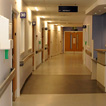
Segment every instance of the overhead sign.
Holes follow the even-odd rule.
[[[36,25],[36,21],[33,21],[32,24],[34,27]]]
[[[78,12],[78,6],[59,6],[59,10],[57,11],[62,12]]]
[[[26,12],[20,12],[20,18],[26,18]]]

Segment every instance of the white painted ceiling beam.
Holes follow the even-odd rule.
[[[106,9],[103,7],[106,7],[106,0],[98,0],[86,10],[85,14],[88,15],[100,15],[106,12]]]

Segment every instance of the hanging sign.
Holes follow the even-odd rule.
[[[26,18],[26,12],[20,12],[20,18]]]
[[[78,12],[78,6],[59,6],[59,10],[57,11],[62,12]]]

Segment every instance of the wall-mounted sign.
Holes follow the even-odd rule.
[[[26,18],[26,12],[20,12],[20,18]]]
[[[85,41],[85,45],[87,45],[87,41]]]
[[[32,24],[34,27],[36,25],[36,21],[33,21]]]
[[[83,28],[86,28],[88,26],[84,25],[83,24]]]
[[[57,11],[62,12],[78,12],[78,6],[59,6],[59,10]]]
[[[41,44],[41,41],[39,41],[39,44]]]
[[[72,27],[72,31],[78,31],[78,29],[76,27]]]
[[[48,28],[45,28],[45,30],[48,30]]]

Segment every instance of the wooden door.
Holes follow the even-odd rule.
[[[78,32],[76,33],[77,43],[77,51],[82,51],[83,49],[83,32]]]
[[[70,38],[70,32],[65,32],[65,51],[71,51]]]
[[[17,26],[16,28],[17,24],[17,17],[15,13],[13,13],[12,22],[12,30],[13,28],[12,32],[13,44],[12,57],[13,55],[12,64],[13,68],[15,68],[16,72],[15,76],[13,80],[13,100],[14,102],[16,98],[15,94],[16,96],[17,84],[17,36],[16,38],[17,34],[16,31],[17,33]]]
[[[32,51],[34,54],[34,40],[35,30],[35,26],[32,26]],[[34,66],[34,55],[32,61],[32,66]]]
[[[83,33],[81,32],[65,32],[65,51],[82,51],[83,47]]]
[[[48,30],[48,58],[50,55],[50,30]]]

